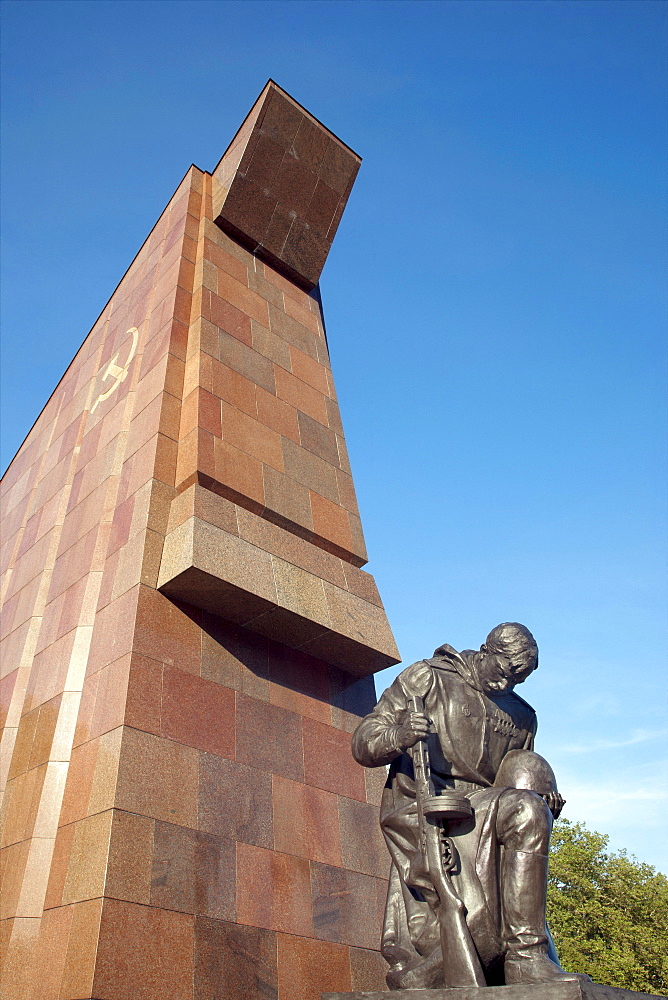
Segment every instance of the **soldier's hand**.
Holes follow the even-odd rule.
[[[565,803],[565,801],[559,793],[555,791],[551,791],[542,796],[546,802],[555,820],[559,817]]]
[[[419,740],[424,739],[428,735],[430,723],[428,718],[422,713],[407,710],[404,714],[401,722],[397,728],[397,736],[400,748],[405,750],[415,745]]]

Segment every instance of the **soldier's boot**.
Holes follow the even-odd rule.
[[[546,983],[558,981],[591,980],[588,976],[576,973],[568,973],[560,966],[545,921],[548,858],[542,854],[521,852],[504,849],[502,867],[502,897],[504,928],[507,948],[504,965],[505,985]]]

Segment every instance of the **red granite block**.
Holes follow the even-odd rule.
[[[351,988],[351,979],[349,949],[342,945],[285,934],[277,934],[278,952],[278,973],[279,995],[294,1000],[320,1000],[323,992],[349,992]]]
[[[66,908],[71,911],[71,923],[64,968],[60,982],[60,997],[84,997],[88,994],[92,995],[93,980],[99,933],[102,904],[102,899],[90,899]]]
[[[264,241],[281,249],[285,246],[292,226],[294,221],[294,214],[284,207],[277,203],[274,208],[271,218],[264,235]]]
[[[219,337],[218,350],[218,359],[232,369],[269,392],[275,392],[274,366],[270,360],[240,341],[221,330]]]
[[[216,616],[205,613],[202,622],[201,676],[232,689],[264,701],[269,700],[268,661],[267,639],[231,624]]]
[[[209,305],[207,310],[202,309],[202,314],[220,329],[238,341],[250,346],[252,342],[251,319],[252,315],[264,316],[264,311],[256,309],[251,315],[226,298],[210,292],[208,298]]]
[[[324,395],[320,392],[302,381],[280,367],[275,367],[274,371],[276,386],[276,394],[286,402],[305,413],[322,424],[327,425],[327,412]]]
[[[284,296],[272,283],[268,282],[264,276],[264,265],[256,256],[254,259],[255,269],[249,271],[249,287],[268,302],[282,309],[284,302]]]
[[[88,676],[84,680],[80,705],[77,717],[73,741],[73,746],[78,746],[91,739],[91,725],[99,681],[100,671]]]
[[[349,514],[349,521],[352,538],[352,551],[358,556],[361,561],[358,565],[362,565],[367,562],[367,552],[360,516],[356,513],[351,511]]]
[[[198,613],[185,606],[181,607],[156,590],[141,586],[137,598],[133,651],[143,656],[160,661],[168,665],[178,665],[179,670],[199,675],[201,642]]]
[[[283,293],[285,297],[288,297],[302,305],[308,305],[309,301],[309,293],[296,284],[292,281],[286,278],[270,265],[264,262],[265,278]]]
[[[90,716],[90,723],[87,733],[80,733],[80,739],[93,739],[122,725],[125,717],[128,682],[130,672],[131,654],[128,654],[94,674],[88,676],[84,685],[84,693],[91,682],[96,681],[93,710]],[[81,709],[77,721],[77,731],[82,720]]]
[[[345,471],[351,474],[351,468],[347,448],[344,437],[338,433],[336,436],[336,442],[338,453],[338,465]]]
[[[298,780],[303,780],[304,768],[302,737],[302,721],[299,716],[280,707],[242,695],[237,696],[237,759],[243,763]]]
[[[379,607],[383,606],[374,578],[368,573],[348,563],[344,563],[343,568],[345,575],[345,584],[344,589],[348,589],[350,592]]]
[[[371,712],[375,706],[377,699],[373,675],[362,678],[356,678],[332,665],[330,669],[330,682],[332,713],[333,721],[335,726],[352,734],[363,717]]]
[[[317,315],[309,308],[308,299],[305,301],[299,301],[290,296],[286,295],[284,299],[285,310],[286,314],[318,335],[320,334],[320,327]]]
[[[308,488],[285,475],[268,466],[264,466],[263,471],[266,510],[278,516],[277,523],[297,524],[308,530],[312,530],[312,517],[310,501],[310,494]]]
[[[313,862],[311,866],[314,936],[320,939],[372,949],[379,944],[387,887],[386,881],[352,871]]]
[[[297,417],[297,410],[291,405],[274,395],[257,386],[257,417],[262,423],[271,428],[279,434],[289,438],[299,444],[299,427]]]
[[[121,502],[134,493],[147,482],[154,478],[156,459],[156,452],[157,442],[156,438],[152,438],[147,444],[123,463],[117,502]]]
[[[294,375],[326,396],[328,395],[329,388],[327,376],[327,370],[321,363],[302,351],[291,346],[290,350],[291,356],[291,369]]]
[[[154,818],[195,828],[197,823],[197,793],[198,751],[178,743],[125,727],[119,762],[115,804],[117,808]]]
[[[366,796],[363,771],[353,758],[350,749],[350,734],[305,717],[303,722],[304,756],[304,782],[323,789],[365,802]]]
[[[303,272],[313,272],[317,267],[319,261],[325,259],[331,247],[331,239],[318,232],[318,230],[311,226],[307,216],[303,219],[296,219],[290,231],[290,240],[283,249],[282,256],[288,268],[297,275]]]
[[[327,236],[337,213],[341,200],[341,194],[333,189],[320,178],[306,212],[306,218],[309,224],[323,235]]]
[[[353,540],[349,520],[349,514],[344,508],[323,497],[318,493],[310,491],[310,496],[312,512],[314,533],[331,542],[339,548],[349,552],[353,551]]]
[[[290,349],[289,344],[281,337],[264,328],[259,324],[252,322],[253,342],[253,346],[254,350],[287,370],[291,369]]]
[[[58,758],[52,755],[52,747],[63,700],[65,694],[61,694],[42,704],[37,711],[38,717],[33,736],[28,768],[33,768]]]
[[[229,274],[242,284],[248,284],[248,267],[240,260],[215,243],[205,237],[203,246],[204,258],[211,261],[214,265]]]
[[[60,811],[60,825],[65,825],[94,814],[113,808],[121,741],[122,729],[120,728],[73,749]]]
[[[270,930],[197,916],[195,920],[194,1000],[211,1000],[217,998],[228,1000],[278,1000],[277,981],[276,934]]]
[[[309,452],[287,439],[283,439],[283,458],[286,475],[321,496],[335,503],[339,502],[338,486],[335,468],[313,453]]]
[[[178,453],[178,443],[162,434],[157,434],[155,440],[155,459],[153,469],[153,477],[171,486],[174,486]],[[138,485],[142,485],[151,477],[149,476]]]
[[[24,710],[29,711],[54,697],[58,691],[63,690],[68,673],[76,636],[76,632],[71,632],[35,655],[25,694]],[[85,655],[85,650],[79,650],[77,659]]]
[[[321,423],[300,411],[298,415],[299,420],[300,442],[302,447],[316,455],[328,463],[335,466],[339,465],[339,453],[335,434]]]
[[[236,890],[237,922],[298,935],[313,936],[313,925],[311,913],[311,888],[309,862],[304,859],[240,843],[237,846],[237,886]]]
[[[256,393],[262,393],[272,399],[276,398],[256,386],[254,382],[225,365],[215,359],[212,359],[212,391],[216,396],[253,417],[259,414],[256,402]],[[269,422],[263,419],[264,424]]]
[[[13,753],[8,773],[8,780],[11,780],[29,769],[34,737],[40,713],[40,706],[30,711],[25,713],[20,719]]]
[[[151,891],[152,863],[154,848],[154,830],[157,823],[153,819],[133,813],[115,809],[113,813],[104,894],[108,897],[144,904],[150,903]]]
[[[339,810],[343,864],[345,868],[384,879],[388,877],[390,858],[380,830],[378,804],[363,803],[340,795],[339,800]]]
[[[10,985],[17,987],[14,996],[10,995],[10,1000],[24,1000],[28,997],[49,996],[59,996],[62,977],[64,969],[73,913],[73,908],[63,907],[48,912],[43,916],[40,927],[34,920],[35,934],[29,954],[25,956],[24,967],[18,975],[7,974]],[[3,980],[6,972],[3,968]]]
[[[30,841],[26,840],[3,848],[0,852],[0,884],[2,888],[2,894],[0,898],[0,920],[8,919],[15,915],[23,883],[26,864],[30,847]]]
[[[134,494],[116,506],[114,513],[107,551],[107,557],[117,550],[117,549],[126,544],[130,536],[130,530],[132,523],[136,494]],[[100,517],[99,511],[95,511]]]
[[[317,282],[327,254],[326,250],[310,257],[305,265],[293,231],[317,226],[332,239],[342,210],[338,197],[348,194],[359,164],[358,158],[270,81],[238,135],[246,150],[230,150],[215,172],[227,190],[216,222],[223,230],[232,234],[245,245],[257,248],[256,253],[304,287],[312,288]],[[276,215],[294,220],[292,226],[276,227]],[[331,146],[336,146],[339,155],[331,155]],[[320,192],[314,203],[316,186]]]
[[[261,509],[264,503],[263,466],[259,460],[234,446],[227,441],[215,439],[214,443],[215,459],[215,478],[232,492],[255,503]]]
[[[249,455],[281,472],[283,471],[283,460],[281,444],[281,436],[269,427],[222,401],[222,432],[223,440]]]
[[[206,474],[215,473],[213,435],[196,427],[192,427],[179,442],[175,482],[180,486],[184,481],[191,481],[198,471],[202,471]],[[187,426],[190,426],[195,407],[189,404],[187,416]],[[196,399],[197,394],[196,389],[191,395]]]
[[[48,601],[53,600],[57,595],[61,594],[85,575],[92,570],[102,570],[103,562],[100,558],[96,558],[100,532],[106,528],[107,536],[110,529],[110,525],[95,527],[56,559],[51,579],[51,585],[49,590]],[[38,548],[34,546],[24,559],[29,557]]]
[[[305,537],[298,535],[295,530],[301,530],[297,525],[282,527],[281,517],[276,517],[276,512],[266,510],[262,518],[238,508],[239,535],[261,548],[293,564],[306,570],[313,575],[344,589],[346,585],[341,559],[309,541],[310,532],[301,529]]]
[[[26,551],[30,549],[37,539],[43,511],[39,510],[38,512],[29,518],[20,537],[19,545],[16,551],[16,558],[19,559]],[[5,525],[4,530],[5,542],[7,542],[21,526],[20,522],[15,524],[9,513],[3,515]],[[23,503],[17,510],[23,510],[27,504]]]
[[[218,294],[220,298],[234,306],[253,319],[265,326],[269,326],[269,319],[268,308],[266,300],[226,272],[220,270],[218,277]]]
[[[161,734],[180,743],[216,754],[222,757],[233,758],[235,753],[235,692],[213,682],[172,667],[165,666],[163,673],[161,721]]]
[[[329,702],[329,679],[326,665],[300,651],[272,642],[269,648],[269,667],[270,689],[269,696],[271,702],[297,714],[315,719],[325,724],[331,724],[331,710]]]
[[[44,764],[26,772],[9,782],[6,790],[7,802],[6,822],[3,830],[1,846],[17,843],[29,837],[54,836],[57,820],[52,811],[60,800],[64,770],[61,764]],[[39,866],[43,867],[43,858],[40,857]]]
[[[216,436],[220,437],[222,432],[221,417],[221,401],[219,397],[210,393],[205,390],[200,388],[198,391],[198,423],[203,429]]]
[[[341,865],[341,844],[338,827],[337,795],[275,775],[273,779],[273,806],[274,850],[333,865]]]
[[[268,186],[272,185],[275,181],[277,174],[285,155],[285,149],[283,144],[266,135],[260,133],[253,147],[252,155],[245,166],[250,167],[253,180],[258,184]]]
[[[234,219],[235,226],[231,231],[239,230],[244,231],[256,226],[258,232],[265,232],[271,219],[277,200],[266,187],[239,173],[235,179],[234,188],[230,190],[225,201],[226,215]]]
[[[352,478],[348,473],[340,469],[336,469],[337,490],[340,504],[350,512],[357,512],[358,508],[355,491]]]
[[[87,590],[88,576],[86,575],[50,600],[44,609],[41,628],[37,644],[38,652],[68,633],[79,624],[91,624],[95,611],[94,602],[89,598],[85,613],[82,613],[83,605]]]
[[[329,187],[344,197],[349,193],[359,168],[359,158],[351,155],[351,151],[342,144],[332,140],[328,146],[319,169],[319,176]]]
[[[190,324],[191,312],[192,297],[190,291],[177,286],[174,296],[173,312],[174,320],[186,327]],[[176,335],[179,327],[173,327],[169,345],[172,353],[184,360],[186,355],[186,342],[181,343]]]
[[[188,914],[106,898],[103,904],[93,990],[93,995],[111,1000],[153,1000],[157,997],[168,997],[172,1000],[192,1000],[193,982],[194,916]]]
[[[62,895],[63,904],[75,903],[87,899],[99,898],[103,894],[112,814],[109,808],[74,823],[70,859]]]
[[[0,728],[4,728],[7,718],[15,685],[18,675],[18,667],[0,679]]]
[[[150,904],[161,908],[199,914],[220,919],[234,920],[235,913],[235,843],[229,839],[169,823],[156,821],[154,832]]]
[[[60,826],[66,825],[86,816],[94,780],[100,740],[96,739],[73,748],[67,778],[60,817]]]
[[[273,845],[272,820],[272,778],[268,772],[204,752],[199,760],[199,784],[198,829],[230,840],[271,849]]]
[[[270,329],[273,333],[280,337],[289,344],[317,361],[318,355],[318,343],[319,337],[313,331],[296,320],[281,309],[270,303],[269,308]]]

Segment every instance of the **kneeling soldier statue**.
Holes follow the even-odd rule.
[[[381,826],[392,860],[381,952],[391,966],[387,979],[390,989],[404,989],[546,983],[590,978],[562,970],[545,919],[549,838],[553,821],[564,807],[550,765],[532,749],[537,724],[535,711],[513,691],[538,666],[538,647],[528,628],[513,622],[494,627],[479,651],[458,652],[448,645],[439,646],[433,657],[406,668],[381,698],[374,711],[361,722],[353,737],[353,755],[366,767],[391,766],[381,805]]]

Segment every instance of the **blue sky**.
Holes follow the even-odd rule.
[[[519,619],[533,629],[541,650],[541,668],[520,690],[539,712],[538,748],[554,765],[567,803],[565,814],[610,835],[611,842],[668,872],[666,841],[666,445],[666,4],[654,2],[484,2],[217,1],[4,2],[4,84],[3,467],[7,464],[190,163],[211,170],[269,76],[275,80],[365,158],[321,282],[333,363],[371,560],[405,663],[424,657],[444,640],[459,648],[477,646],[498,621]],[[395,675],[391,670],[378,676],[379,690]]]

